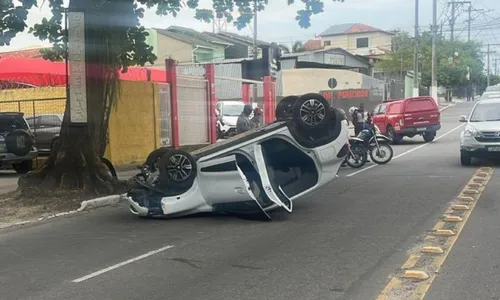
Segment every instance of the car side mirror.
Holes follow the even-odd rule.
[[[459,118],[459,122],[467,122],[466,116],[465,115],[461,115]]]

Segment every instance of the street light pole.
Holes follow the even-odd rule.
[[[437,84],[437,60],[436,53],[437,31],[437,0],[433,0],[433,14],[432,37],[432,50],[431,79],[431,95],[438,104],[439,100],[438,102]]]
[[[257,11],[258,13],[257,4],[257,0],[252,1],[254,5],[253,12],[253,25],[254,29],[253,36],[253,59],[256,60],[258,59],[258,55],[257,34],[257,27],[258,29],[257,22]],[[253,102],[255,103],[257,102],[258,94],[258,88],[257,84],[253,84]]]
[[[418,26],[419,8],[419,0],[415,0],[415,28],[414,49],[414,68],[413,89],[413,96],[415,97],[419,96],[418,75],[418,34],[419,30]]]

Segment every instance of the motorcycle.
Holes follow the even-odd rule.
[[[392,160],[393,156],[393,150],[390,144],[392,140],[388,137],[380,133],[378,127],[371,122],[369,122],[369,128],[362,130],[358,135],[356,140],[353,139],[353,143],[358,147],[363,147],[368,154],[369,154],[372,161],[378,164],[386,164]]]
[[[359,168],[363,167],[366,163],[368,159],[368,153],[364,145],[363,146],[364,140],[357,137],[350,137],[349,142],[350,146],[349,151],[345,159],[346,164],[353,168]]]

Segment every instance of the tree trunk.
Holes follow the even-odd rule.
[[[72,0],[70,6],[77,7],[86,11],[85,21],[87,86],[87,99],[88,123],[84,125],[71,124],[69,109],[70,98],[67,99],[65,113],[59,140],[54,146],[48,159],[42,167],[24,176],[19,179],[19,189],[23,192],[29,191],[29,195],[40,194],[50,194],[55,190],[75,190],[91,195],[104,195],[118,192],[121,186],[109,173],[106,166],[102,163],[101,158],[104,154],[107,142],[108,124],[111,110],[117,99],[119,90],[118,73],[121,65],[120,56],[120,44],[117,38],[123,38],[123,34],[127,32],[127,27],[115,23],[118,17],[128,18],[115,7],[119,3],[104,2],[110,7],[93,6],[86,0]],[[125,1],[130,5],[125,7],[122,0],[120,8],[133,12],[132,0]]]

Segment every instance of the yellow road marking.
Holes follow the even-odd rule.
[[[376,299],[379,300],[397,300],[401,299],[410,300],[424,299],[427,292],[445,260],[450,252],[467,221],[476,205],[492,175],[494,169],[487,167],[481,167],[476,171],[474,175],[465,186],[457,199],[458,203],[451,204],[447,209],[443,218],[438,221],[433,228],[431,233],[424,238],[426,245],[421,247],[419,253],[412,253],[402,267],[399,273],[395,274]]]

